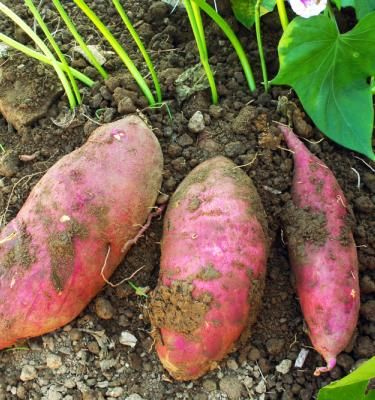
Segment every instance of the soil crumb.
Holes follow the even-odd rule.
[[[214,280],[219,278],[222,276],[220,272],[217,270],[213,264],[208,264],[204,266],[203,266],[201,270],[197,276],[195,277],[198,279],[206,281]]]
[[[165,328],[179,332],[188,335],[193,333],[202,323],[206,314],[209,309],[209,305],[212,299],[209,294],[204,294],[195,300],[192,295],[193,286],[184,282],[175,282],[169,287],[162,285],[158,286],[151,296],[149,311],[150,320],[154,328]]]
[[[30,235],[27,231],[25,224],[21,224],[19,228],[19,237],[14,246],[8,252],[5,256],[5,259],[3,265],[6,269],[9,269],[16,265],[21,267],[26,270],[36,261],[36,258],[31,245],[31,239]]]
[[[54,286],[57,291],[62,291],[73,270],[74,257],[75,253],[73,240],[75,237],[82,238],[87,237],[87,229],[81,224],[74,220],[71,220],[64,231],[55,232],[50,235],[48,241],[48,248],[51,259],[51,278]]]
[[[324,245],[328,237],[328,232],[326,228],[326,218],[323,213],[313,212],[308,209],[303,209],[295,207],[292,203],[288,203],[282,216],[282,220],[285,227],[288,244],[289,249],[290,247],[292,255],[298,258],[303,258],[305,255],[304,248],[307,241],[319,247]]]

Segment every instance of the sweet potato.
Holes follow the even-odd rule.
[[[126,251],[122,251],[125,243],[134,238],[153,207],[161,184],[162,168],[162,153],[158,142],[151,130],[137,117],[131,116],[116,122],[99,127],[82,147],[65,156],[52,166],[36,185],[16,217],[0,233],[0,348],[8,347],[18,340],[43,334],[62,326],[76,317],[105,284],[103,277],[108,278],[122,260]]]
[[[194,169],[179,186],[171,199],[165,216],[161,249],[161,265],[158,285],[152,295],[149,310],[154,333],[156,350],[163,365],[176,380],[196,379],[215,367],[222,358],[233,349],[235,343],[255,319],[261,300],[265,277],[268,242],[266,217],[258,194],[249,177],[229,160],[223,157],[216,157],[205,162]]]
[[[331,370],[336,365],[336,356],[348,345],[357,324],[360,301],[358,278],[358,265],[356,248],[350,225],[350,215],[345,197],[333,174],[323,162],[313,155],[308,150],[288,127],[280,126],[288,146],[294,153],[294,173],[292,189],[293,206],[288,208],[285,220],[289,255],[293,271],[296,278],[296,287],[303,314],[306,321],[310,338],[314,347],[325,359],[327,366],[316,369],[315,375]]]

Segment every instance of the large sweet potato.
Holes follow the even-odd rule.
[[[347,201],[333,174],[323,162],[313,155],[308,150],[288,127],[280,126],[288,146],[294,153],[294,173],[292,190],[293,204],[286,214],[286,230],[290,260],[296,279],[297,292],[312,344],[327,362],[327,367],[316,368],[315,375],[331,370],[336,365],[336,357],[348,344],[356,327],[360,302],[358,278],[358,265],[356,248],[351,231]]]
[[[196,379],[215,367],[224,356],[232,350],[236,341],[255,319],[260,303],[264,284],[268,246],[266,217],[259,196],[249,177],[229,160],[223,157],[216,157],[205,162],[194,169],[180,185],[171,199],[165,217],[161,250],[160,282],[152,295],[150,306],[150,316],[156,341],[156,349],[162,363],[174,378],[180,380]]]
[[[9,346],[19,339],[40,335],[60,327],[75,318],[103,286],[105,282],[101,273],[105,263],[104,277],[109,278],[124,256],[122,249],[125,243],[135,236],[151,211],[161,185],[162,167],[162,153],[158,142],[152,132],[138,117],[131,116],[99,128],[92,134],[86,144],[61,159],[49,169],[33,189],[19,213],[0,233],[0,349]]]

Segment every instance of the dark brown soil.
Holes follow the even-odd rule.
[[[162,192],[170,196],[189,171],[204,160],[220,155],[230,158],[252,178],[266,210],[270,235],[272,240],[263,305],[250,337],[216,369],[203,378],[191,383],[171,382],[151,347],[153,341],[147,316],[147,299],[142,295],[156,286],[158,274],[162,220],[154,219],[150,228],[130,252],[110,281],[117,282],[144,266],[130,281],[140,289],[136,292],[126,283],[116,288],[107,286],[98,296],[109,309],[101,314],[92,302],[78,318],[62,329],[0,353],[0,399],[43,399],[54,400],[125,399],[136,393],[144,399],[186,399],[201,400],[226,399],[307,400],[315,398],[320,387],[347,374],[350,369],[375,353],[374,293],[375,289],[375,189],[374,164],[324,138],[305,115],[293,93],[287,88],[273,87],[269,93],[263,93],[254,32],[248,32],[235,21],[225,2],[218,6],[242,41],[251,60],[259,90],[249,93],[237,56],[217,27],[206,19],[206,32],[210,62],[214,70],[220,98],[218,106],[211,105],[209,91],[201,90],[182,101],[178,100],[175,81],[180,74],[198,63],[197,50],[184,11],[178,7],[173,13],[163,2],[149,0],[132,0],[124,3],[153,60],[161,81],[165,104],[162,108],[150,108],[120,60],[113,54],[106,53],[107,61],[105,67],[111,76],[104,82],[87,62],[73,51],[74,44],[50,2],[41,2],[41,10],[63,52],[69,55],[73,66],[97,81],[92,89],[82,88],[84,106],[70,114],[66,97],[55,98],[46,115],[17,130],[0,115],[0,143],[7,154],[11,151],[12,157],[0,157],[0,205],[2,220],[9,222],[21,208],[31,189],[47,169],[63,156],[83,144],[98,125],[118,119],[129,112],[142,113],[149,121],[162,146],[165,162]],[[338,366],[330,373],[317,378],[312,371],[324,362],[312,348],[303,329],[303,320],[293,287],[287,251],[283,241],[281,218],[290,196],[293,162],[277,129],[271,124],[274,120],[293,123],[296,133],[307,139],[307,147],[332,169],[354,213],[354,237],[358,247],[362,306],[357,332],[352,344],[338,357]],[[126,48],[145,76],[149,73],[109,1],[87,1]],[[265,49],[270,77],[274,76],[278,68],[276,46],[281,31],[276,14],[263,17]],[[3,62],[9,63],[6,80],[1,87],[12,84],[23,76],[37,82],[41,77],[34,64],[15,54]],[[88,43],[98,45],[105,51],[112,50],[70,1],[65,6]],[[285,358],[294,362],[303,347],[310,350],[303,368],[292,368],[283,375],[274,368]],[[0,32],[31,44],[12,23],[0,15]],[[204,116],[204,129],[197,134],[188,129],[188,122],[197,110]],[[4,2],[32,25],[33,21],[21,0]],[[30,98],[30,90],[46,96],[42,86],[25,85],[17,94],[17,101],[27,106],[20,96]],[[135,347],[124,345],[122,332],[129,332],[138,339]],[[57,77],[40,72],[50,88],[59,86]]]
[[[155,328],[165,328],[175,330],[184,334],[188,335],[192,333],[200,327],[208,310],[211,300],[211,296],[207,294],[198,299],[192,299],[192,295],[193,285],[182,282],[177,282],[170,287],[162,285],[158,286],[153,292],[151,296],[151,301],[149,305],[149,314],[151,322]]]

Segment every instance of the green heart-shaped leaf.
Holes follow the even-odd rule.
[[[375,378],[375,357],[373,357],[347,376],[324,387],[319,391],[318,400],[375,400],[375,390],[367,390],[370,379]]]
[[[357,19],[361,19],[375,10],[375,0],[355,0],[355,7]]]
[[[255,21],[255,10],[256,0],[231,0],[231,3],[233,11],[237,20],[243,24],[246,28],[250,29],[254,25]],[[260,14],[261,16],[266,14],[274,9],[277,0],[262,0],[260,7]]]
[[[299,17],[295,18],[288,26],[279,43],[280,70],[271,83],[281,85],[285,84],[293,87],[306,111],[320,130],[330,138],[343,146],[363,154],[373,160],[375,159],[371,144],[374,118],[374,113],[371,90],[368,79],[375,74],[375,12],[364,17],[351,31],[344,34],[339,33],[335,24],[331,19],[322,15],[306,19]]]

